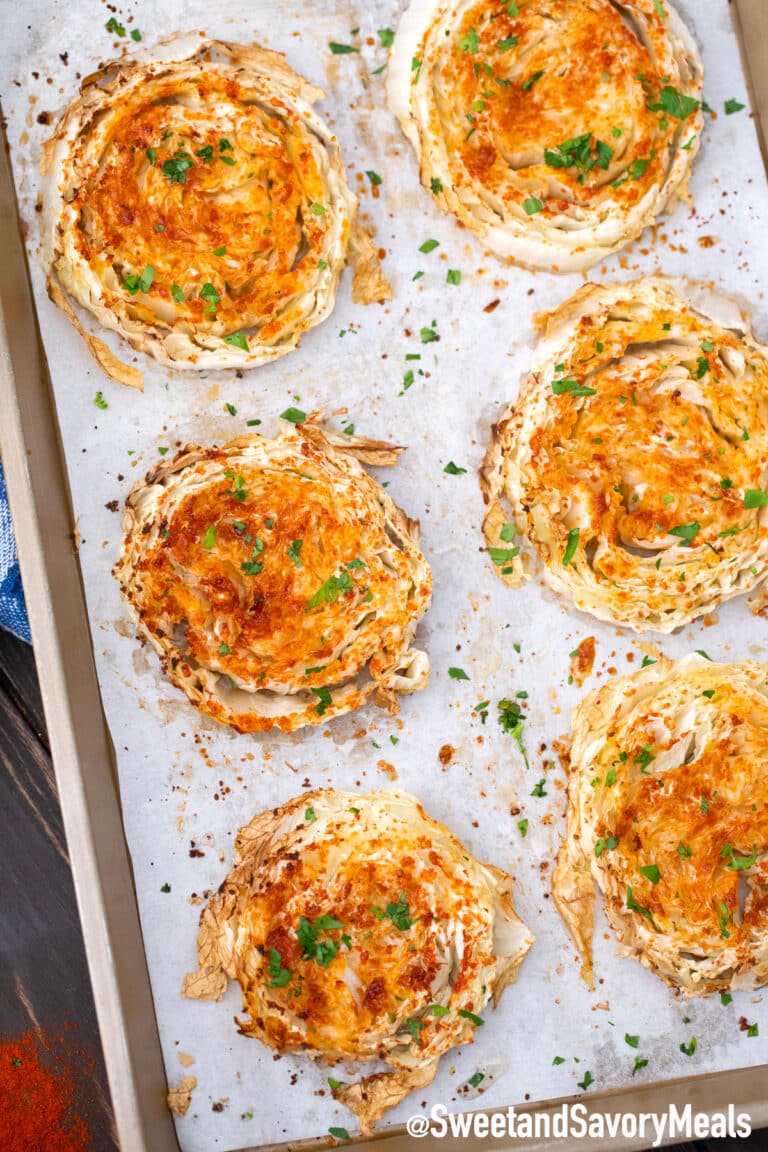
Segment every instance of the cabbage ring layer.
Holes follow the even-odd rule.
[[[87,78],[47,145],[44,163],[46,257],[52,296],[66,307],[61,289],[108,327],[168,366],[183,368],[250,367],[276,358],[296,346],[302,333],[324,319],[333,308],[337,283],[349,255],[361,272],[355,289],[360,299],[385,299],[391,293],[377,268],[374,245],[355,224],[357,201],[348,188],[337,139],[311,108],[324,94],[290,69],[279,53],[186,35],[157,45],[150,56],[116,60]]]
[[[733,988],[757,988],[768,983],[768,779],[768,665],[755,662],[716,664],[696,653],[677,662],[663,658],[635,674],[617,678],[587,696],[572,714],[573,739],[568,790],[567,828],[553,878],[553,896],[583,960],[582,974],[593,987],[592,951],[594,884],[602,891],[609,920],[619,939],[619,954],[633,956],[667,982],[694,995]]]
[[[377,702],[397,712],[396,696],[425,687],[430,673],[427,656],[410,644],[431,596],[431,572],[418,546],[419,524],[408,519],[361,466],[357,457],[379,465],[393,464],[399,451],[379,442],[325,432],[309,423],[283,431],[274,440],[249,435],[216,448],[189,447],[153,471],[129,493],[124,518],[125,541],[115,575],[137,621],[139,632],[159,651],[167,675],[204,713],[245,733],[276,728],[287,731],[322,722],[359,707],[375,692]]]
[[[514,587],[524,579],[523,556],[513,538],[514,527],[539,555],[548,584],[593,616],[641,631],[669,632],[762,582],[768,572],[768,350],[756,341],[738,304],[700,284],[658,277],[618,284],[587,284],[541,322],[544,331],[518,399],[494,427],[482,475],[488,509],[484,528],[497,573]]]
[[[422,182],[443,210],[454,214],[495,253],[525,265],[563,272],[585,269],[639,235],[661,211],[687,195],[687,184],[702,129],[702,65],[694,40],[669,0],[526,0],[518,4],[496,0],[452,0],[442,3],[412,3],[403,17],[395,41],[389,75],[389,102],[417,154]]]
[[[240,1031],[281,1052],[301,1052],[328,1062],[384,1060],[391,1070],[334,1088],[334,1096],[360,1116],[364,1132],[390,1106],[434,1078],[440,1056],[455,1045],[472,1042],[486,1004],[514,980],[533,939],[512,906],[512,877],[479,861],[442,825],[427,817],[415,796],[397,790],[360,794],[327,789],[307,793],[255,818],[237,834],[234,867],[202,914],[198,942],[200,971],[185,978],[185,995],[219,1000],[230,978],[240,983],[247,1020],[238,1021]]]

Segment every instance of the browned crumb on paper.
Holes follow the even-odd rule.
[[[196,1062],[195,1057],[180,1050],[177,1053],[177,1057],[180,1064],[184,1067],[188,1067]]]
[[[571,654],[570,665],[570,674],[574,683],[580,687],[593,670],[595,655],[595,639],[592,635],[583,639]]]
[[[356,220],[352,227],[348,251],[348,259],[353,271],[352,298],[354,302],[366,304],[383,302],[392,299],[392,289],[382,270],[379,252],[370,236]]]
[[[196,1077],[190,1075],[182,1077],[178,1084],[170,1087],[167,1096],[167,1106],[174,1116],[182,1117],[186,1115],[190,1105],[193,1092],[197,1085]]]

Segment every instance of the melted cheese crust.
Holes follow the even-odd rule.
[[[381,1074],[367,1080],[387,1083],[387,1108],[409,1091],[411,1073],[421,1085],[425,1068],[433,1078],[439,1056],[458,1043],[472,1042],[478,1015],[514,976],[533,939],[511,907],[511,877],[477,861],[445,827],[427,817],[415,797],[397,790],[360,795],[323,789],[306,794],[273,811],[257,817],[237,835],[235,867],[203,912],[198,946],[203,980],[221,971],[241,984],[246,1021],[238,1021],[241,1031],[282,1052],[302,1051],[325,1060],[380,1060],[406,1075]],[[356,1094],[347,1088],[336,1096],[358,1112]],[[368,1122],[377,1117],[363,1107]]]
[[[337,140],[312,110],[311,103],[323,95],[287,67],[281,54],[186,36],[157,46],[152,59],[117,60],[88,79],[49,141],[46,163],[47,258],[53,279],[105,326],[118,331],[136,347],[175,367],[245,366],[266,362],[296,346],[302,333],[325,318],[333,306],[336,286],[350,247],[357,202],[347,185]]]
[[[114,572],[141,628],[161,654],[168,676],[206,713],[245,732],[318,723],[359,706],[375,691],[379,702],[396,711],[396,693],[418,690],[428,682],[429,666],[426,655],[409,647],[416,627],[431,598],[431,573],[418,547],[418,530],[358,464],[354,452],[365,454],[367,442],[343,436],[335,446],[318,427],[310,424],[284,432],[274,441],[251,435],[215,449],[189,448],[159,468],[133,490],[127,501],[123,555]]]
[[[582,955],[583,973],[591,985],[594,884],[603,892],[607,915],[618,936],[621,953],[634,956],[664,979],[691,994],[705,994],[730,988],[755,988],[768,984],[768,960],[765,943],[768,920],[768,785],[763,767],[768,756],[768,664],[715,664],[698,654],[676,662],[664,658],[634,675],[616,678],[588,696],[574,711],[567,826],[552,884],[556,902]]]
[[[520,6],[495,0],[455,0],[447,4],[414,4],[406,13],[396,38],[389,82],[389,100],[420,157],[422,181],[443,209],[454,213],[494,251],[524,264],[563,272],[588,267],[639,234],[675,196],[683,196],[703,124],[701,109],[702,66],[695,44],[674,9],[665,1],[662,15],[651,0],[528,0]]]
[[[756,341],[736,304],[699,284],[654,278],[622,284],[585,286],[542,322],[546,328],[520,396],[494,428],[483,474],[489,508],[485,528],[489,544],[503,547],[504,496],[510,503],[519,533],[530,542],[542,562],[547,581],[585,612],[640,630],[667,632],[713,609],[719,603],[761,583],[768,573],[768,516],[765,478],[768,461],[768,350]],[[523,556],[517,554],[501,572],[509,584],[518,585],[524,577]]]

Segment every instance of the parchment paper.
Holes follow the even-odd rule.
[[[618,959],[602,918],[596,931],[597,993],[589,994],[578,975],[575,956],[549,895],[551,866],[563,824],[563,772],[542,768],[580,695],[610,674],[638,667],[643,655],[636,639],[564,607],[535,578],[520,592],[507,591],[494,575],[479,534],[483,508],[476,476],[491,421],[516,391],[529,361],[532,313],[557,305],[583,278],[535,275],[503,265],[436,208],[418,182],[415,159],[384,104],[384,76],[370,74],[387,60],[375,30],[397,25],[396,4],[160,0],[121,7],[116,17],[149,40],[191,28],[284,50],[291,64],[329,92],[321,109],[341,137],[352,186],[360,193],[363,219],[375,232],[395,294],[389,306],[353,306],[346,272],[333,317],[305,337],[299,350],[251,374],[171,375],[144,358],[145,394],[113,384],[97,369],[72,326],[46,297],[37,257],[37,163],[46,121],[73,97],[78,79],[115,54],[115,37],[103,29],[111,11],[94,0],[2,0],[2,95],[32,260],[34,284],[67,460],[101,692],[117,754],[121,796],[168,1079],[175,1083],[184,1072],[178,1053],[193,1055],[197,1089],[177,1132],[184,1152],[204,1152],[325,1134],[330,1125],[356,1126],[327,1093],[326,1072],[306,1059],[279,1058],[234,1030],[240,990],[232,987],[220,1005],[186,1001],[179,995],[182,976],[194,967],[199,895],[218,886],[230,864],[234,832],[250,816],[309,787],[377,788],[396,783],[417,793],[430,814],[448,824],[474,852],[517,876],[516,907],[538,937],[519,978],[469,1046],[446,1057],[433,1085],[387,1115],[383,1128],[438,1100],[458,1109],[536,1101],[575,1092],[589,1069],[595,1091],[631,1082],[635,1056],[649,1059],[635,1083],[765,1062],[768,1020],[761,995],[736,994],[731,1005],[679,998],[635,962]],[[346,408],[359,432],[409,445],[388,481],[395,501],[423,523],[423,545],[434,572],[434,603],[418,634],[430,654],[434,674],[428,690],[404,700],[398,720],[373,708],[294,737],[247,738],[205,721],[161,676],[155,656],[138,645],[110,573],[120,545],[120,507],[132,484],[157,462],[159,448],[224,440],[244,432],[246,419],[261,418],[267,435],[286,406]],[[724,116],[724,99],[748,100],[726,0],[688,0],[680,4],[704,51],[706,99],[713,109],[692,181],[696,213],[684,208],[592,275],[618,278],[654,271],[711,278],[752,303],[758,332],[767,339],[768,192],[750,111]],[[647,637],[669,656],[703,647],[714,659],[768,658],[768,627],[741,600],[675,637]],[[521,690],[529,692],[526,733],[531,769],[495,721],[496,701]],[[583,689],[568,685],[569,652],[590,634],[597,642],[596,670]],[[497,1074],[482,1096],[459,1091],[473,1072]],[[440,342],[421,346],[418,329],[436,319]],[[329,39],[361,46],[360,54],[331,56]],[[738,1028],[741,1015],[760,1024],[755,1039]],[[383,176],[378,198],[372,196],[366,168]],[[485,726],[472,708],[482,700],[492,701]],[[424,370],[401,396],[406,368]],[[464,667],[470,681],[450,680],[448,666]],[[699,1044],[690,1059],[678,1050],[693,1035]],[[429,256],[417,250],[431,236],[441,243]],[[445,283],[448,268],[461,269],[460,286]],[[468,471],[458,476],[443,473],[449,459]],[[92,401],[98,388],[110,406],[101,412]],[[445,744],[455,750],[447,765],[437,758]],[[530,821],[524,841],[515,824],[524,816]],[[625,1033],[641,1036],[636,1051],[624,1042]],[[546,798],[530,796],[545,777]],[[136,50],[127,36],[116,49]]]

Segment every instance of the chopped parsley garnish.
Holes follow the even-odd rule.
[[[564,567],[570,564],[574,557],[579,544],[580,532],[580,528],[574,528],[569,531],[565,550],[562,563]]]
[[[283,987],[289,983],[292,977],[292,972],[282,966],[282,958],[280,952],[273,948],[269,950],[269,962],[267,971],[270,978],[269,987]]]
[[[146,150],[146,155],[149,161],[150,165],[154,166],[156,158],[156,149],[149,147]]]
[[[425,326],[420,329],[420,341],[425,344],[437,341],[439,338],[438,334],[435,330],[434,326],[428,327]]]
[[[543,205],[542,201],[538,197],[532,196],[523,201],[522,206],[524,212],[529,216],[536,214],[542,211]]]
[[[646,918],[651,920],[651,913],[648,908],[638,904],[634,898],[631,886],[628,886],[626,893],[626,905],[628,910],[637,912]]]
[[[420,1033],[426,1025],[423,1021],[415,1018],[411,1018],[405,1021],[405,1026],[415,1042],[419,1042]]]
[[[596,394],[596,389],[582,385],[575,379],[561,379],[552,381],[551,387],[553,394],[558,395],[568,393],[577,396],[590,396]]]
[[[430,183],[430,188],[433,194],[437,195],[443,191],[443,186],[441,180],[437,177],[432,177]]]
[[[366,170],[366,174],[371,182],[371,185],[375,187],[381,185],[382,179],[380,175],[373,170]]]
[[[518,36],[512,36],[510,37],[500,39],[497,43],[497,51],[504,53],[510,50],[518,44]]]
[[[446,282],[451,285],[458,286],[461,282],[461,271],[457,269],[447,269]]]
[[[678,1046],[680,1051],[687,1056],[692,1056],[696,1050],[697,1046],[697,1042],[695,1037],[691,1037],[688,1046],[682,1043]]]
[[[648,105],[650,111],[661,112],[674,118],[680,120],[686,119],[700,106],[700,102],[682,93],[670,86],[664,86],[656,103]]]
[[[759,489],[746,489],[744,497],[744,507],[748,509],[753,509],[768,504],[768,494]]]
[[[438,247],[439,247],[439,241],[432,239],[428,239],[419,247],[419,251],[424,254],[428,254]]]
[[[301,424],[305,422],[307,418],[306,414],[300,409],[293,407],[289,407],[280,414],[280,418],[294,424]]]
[[[425,1010],[437,1018],[441,1018],[449,1014],[449,1009],[443,1005],[437,1004],[432,1004]]]
[[[636,1057],[634,1063],[632,1074],[634,1077],[635,1073],[648,1065],[648,1059]]]
[[[651,865],[643,866],[639,867],[639,872],[653,884],[657,884],[661,878],[661,874],[658,865],[653,864]]]
[[[721,851],[721,857],[728,860],[727,868],[736,871],[750,869],[756,862],[758,853],[755,845],[750,856],[737,856],[732,845],[726,844]]]
[[[347,1142],[351,1142],[351,1137],[347,1129],[343,1127],[331,1126],[328,1130],[329,1134],[336,1139],[337,1139]]]
[[[324,603],[334,604],[343,593],[353,590],[354,583],[348,571],[341,570],[338,575],[334,575],[324,582],[305,605],[305,612],[309,612]]]
[[[320,216],[325,214],[325,209],[323,205],[317,202],[310,203],[310,210],[315,216]]]
[[[457,667],[449,667],[448,672],[449,678],[456,680],[463,680],[468,681],[470,678],[464,669]]]
[[[218,653],[221,655],[227,655],[231,653],[231,650],[229,646],[226,642],[222,642],[218,648]]]
[[[477,1026],[481,1026],[484,1024],[484,1020],[479,1016],[465,1009],[458,1009],[458,1015],[468,1020]]]
[[[170,292],[173,300],[179,303],[185,303],[186,299],[183,290],[175,283],[171,285]]]
[[[450,475],[458,475],[467,473],[467,469],[459,466],[457,466],[451,459],[445,467],[443,471]]]
[[[472,1089],[476,1089],[485,1078],[484,1074],[480,1072],[476,1072],[469,1078],[468,1083]]]
[[[681,860],[692,857],[693,853],[691,848],[680,841],[677,847],[677,852]]]
[[[639,1035],[635,1035],[625,1034],[625,1037],[624,1037],[626,1044],[633,1048],[637,1049],[639,1045]]]
[[[329,48],[332,54],[345,54],[358,53],[360,48],[351,45],[331,41],[329,44]]]
[[[529,822],[527,818],[521,818],[517,823],[517,827],[520,833],[524,839],[527,834],[528,829],[529,825]]]
[[[410,917],[408,900],[405,892],[401,892],[396,902],[390,902],[383,910],[375,906],[370,908],[379,921],[387,917],[398,931],[405,932],[409,930],[419,917]]]
[[[212,523],[208,527],[201,546],[206,550],[210,550],[214,547],[216,530],[216,524]]]
[[[161,887],[160,891],[164,893],[170,893],[171,891],[171,886],[166,881]]]
[[[720,997],[720,1001],[722,1006],[727,1006],[732,1003],[733,997],[729,992],[721,992]]]
[[[505,549],[496,547],[488,547],[487,551],[494,565],[501,567],[509,563],[518,555],[520,550],[519,545],[509,549]]]
[[[724,938],[730,938],[731,933],[728,929],[728,924],[732,922],[733,918],[733,913],[723,901],[719,901],[717,913],[721,936]]]
[[[526,717],[516,700],[503,699],[498,702],[498,721],[503,731],[511,736],[516,743],[525,763],[526,768],[530,767],[527,752],[523,740],[523,727]]]
[[[741,103],[735,98],[730,98],[724,102],[725,115],[731,115],[744,109],[745,105]]]
[[[558,169],[567,169],[572,167],[585,176],[596,166],[606,170],[613,155],[613,149],[595,137],[594,152],[591,145],[592,133],[587,132],[569,139],[551,149],[544,149],[544,161],[548,166]]]
[[[99,409],[103,410],[109,408],[108,402],[103,398],[103,394],[100,390],[95,393],[94,399],[94,403]]]
[[[618,838],[613,836],[606,838],[600,838],[595,842],[594,852],[595,856],[599,858],[603,853],[612,850],[618,846],[619,840]]]
[[[383,47],[390,47],[394,40],[394,31],[390,28],[386,28],[384,29],[379,29],[377,32],[380,42]]]
[[[477,52],[479,45],[479,38],[476,29],[472,27],[465,36],[460,38],[458,42],[459,48],[464,52],[474,54]]]
[[[588,1070],[585,1074],[583,1081],[578,1082],[577,1086],[584,1091],[585,1091],[595,1082],[592,1073]]]
[[[302,959],[316,961],[320,967],[327,967],[338,953],[339,943],[332,939],[327,939],[328,933],[343,928],[343,924],[331,915],[325,914],[316,918],[312,924],[306,917],[301,916],[296,934],[299,944],[302,949]]]
[[[188,169],[194,166],[194,161],[192,157],[180,150],[173,157],[165,161],[162,167],[162,172],[170,184],[186,184],[186,173]]]
[[[239,331],[226,335],[224,338],[224,342],[239,348],[244,351],[249,352],[249,346],[245,332]]]
[[[701,524],[697,521],[693,521],[673,527],[668,530],[668,534],[687,541],[691,541],[697,536],[701,529]]]
[[[200,297],[206,301],[204,311],[207,313],[215,313],[217,307],[220,302],[220,296],[214,285],[209,282],[205,282],[200,290]]]
[[[746,1030],[747,1037],[752,1038],[758,1036],[758,1024],[756,1021],[755,1023],[749,1024]]]
[[[521,84],[521,88],[525,91],[529,91],[533,86],[544,74],[544,69],[538,71]]]
[[[557,1066],[565,1063],[565,1058],[559,1055],[554,1057],[552,1062],[553,1066]]]
[[[633,762],[640,766],[641,771],[645,774],[645,770],[651,762],[655,759],[655,755],[652,753],[650,745],[645,745],[635,758]]]
[[[105,28],[107,31],[115,34],[121,38],[125,36],[125,27],[119,23],[113,15],[106,23]]]
[[[535,786],[531,793],[532,797],[542,798],[548,795],[544,787],[546,781],[542,777]]]
[[[332,703],[332,698],[329,690],[325,688],[317,688],[313,687],[309,690],[318,697],[318,701],[315,707],[316,714],[320,716],[324,715],[327,709]]]

